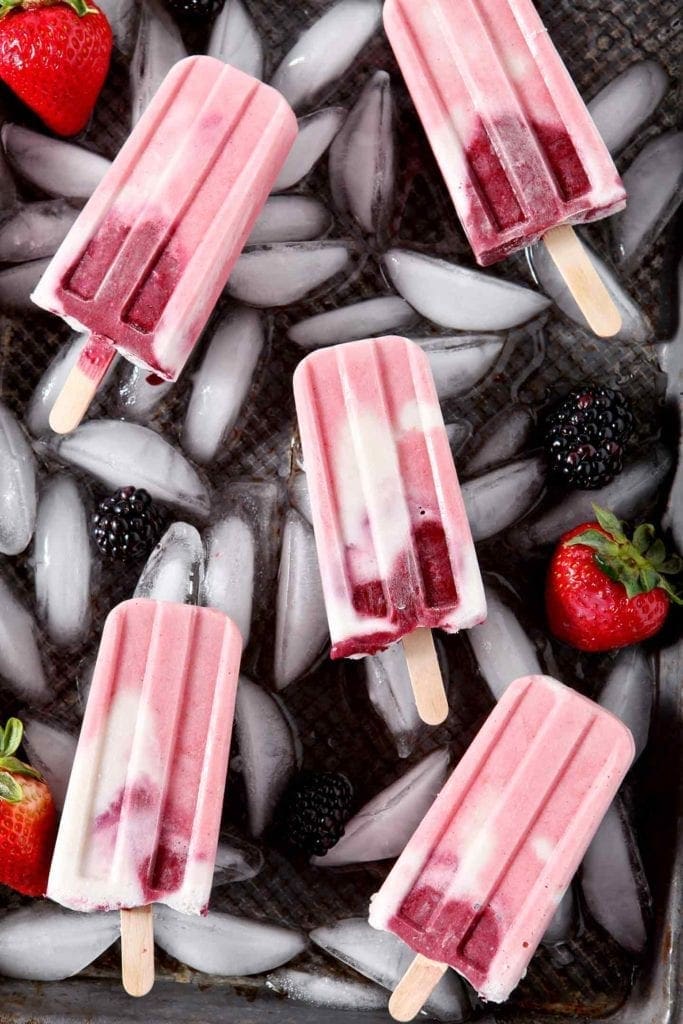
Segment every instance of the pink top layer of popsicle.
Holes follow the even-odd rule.
[[[160,901],[186,913],[200,913],[206,909],[211,886],[225,784],[242,642],[238,630],[226,615],[213,609],[136,599],[115,607],[106,621],[62,818],[48,885],[48,897],[80,911],[124,909]]]
[[[293,143],[297,130],[296,120],[285,100],[275,90],[214,58],[199,56],[185,59],[174,66],[47,269],[32,298],[39,305],[110,340],[124,355],[164,378],[177,378],[222,290]]]
[[[310,354],[298,367],[294,379],[295,398],[334,658],[375,653],[419,626],[438,627],[453,632],[484,620],[485,602],[475,551],[427,357],[418,346],[403,338],[391,336],[339,345]]]
[[[610,215],[625,206],[626,194],[616,168],[570,76],[530,0],[387,0],[383,8],[386,31],[477,261],[485,266],[535,241],[561,223],[581,223]]]
[[[579,694],[546,676],[518,678],[505,692],[423,820],[370,906],[370,924],[395,933],[417,952],[456,968],[485,999],[502,1003],[519,982],[634,756],[632,734],[619,720]]]

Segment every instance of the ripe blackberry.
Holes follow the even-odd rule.
[[[93,539],[102,555],[112,560],[129,562],[146,557],[159,539],[164,525],[164,516],[154,505],[150,496],[146,490],[130,486],[117,490],[114,494],[100,502],[91,520],[91,531]]]
[[[225,0],[166,0],[166,5],[171,12],[177,16],[180,20],[197,22],[198,21],[212,19],[221,10],[224,5]]]
[[[544,442],[552,474],[567,485],[584,489],[596,489],[610,482],[622,470],[624,450],[632,433],[634,421],[628,402],[621,393],[611,388],[590,385],[572,390],[566,397],[548,416],[545,423]]]
[[[322,856],[335,845],[344,833],[344,827],[350,815],[353,795],[353,789],[348,779],[343,775],[336,773],[303,772],[290,788],[283,800],[281,816],[283,832],[289,843],[310,855]]]

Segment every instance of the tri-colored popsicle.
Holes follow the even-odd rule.
[[[412,1020],[449,964],[464,976],[485,1000],[504,1002],[519,982],[635,754],[632,735],[620,720],[573,690],[544,675],[519,678],[508,687],[371,902],[369,924],[396,934],[419,954],[388,1004],[397,1020]]]
[[[206,910],[211,888],[226,776],[242,643],[238,630],[228,617],[214,609],[137,599],[118,605],[106,620],[59,830],[47,891],[48,897],[76,911],[121,910],[124,941],[131,921],[142,916],[151,935],[150,903],[161,902],[181,912],[199,914]],[[134,960],[127,966],[134,971],[141,965]],[[124,948],[124,985],[128,982]]]
[[[610,155],[531,0],[385,0],[384,26],[464,229],[479,263],[486,266],[542,238],[594,331],[606,337],[618,331],[621,317],[571,226],[608,216],[624,207],[627,195]]]
[[[428,359],[419,347],[405,338],[391,336],[338,345],[312,353],[296,368],[294,392],[325,600],[332,641],[332,658],[358,657],[374,653],[403,638],[419,709],[427,721],[441,721],[447,710],[430,632],[433,627],[455,632],[485,619],[485,601],[477,559]],[[433,683],[439,682],[436,695],[417,667],[421,659]],[[424,698],[438,701],[430,711]]]
[[[297,133],[297,121],[283,97],[270,87],[212,57],[194,56],[177,63],[170,72],[48,267],[32,296],[35,303],[93,334],[54,408],[50,424],[59,433],[73,429],[81,419],[116,350],[160,378],[175,381],[192,351],[263,206]]]

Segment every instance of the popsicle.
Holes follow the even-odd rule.
[[[294,374],[294,392],[326,608],[332,641],[331,658],[371,655],[402,639],[420,713],[431,724],[442,721],[448,710],[430,630],[437,627],[453,633],[485,619],[485,601],[477,559],[428,359],[418,346],[402,337],[388,336],[319,349],[302,360]]]
[[[52,412],[51,425],[60,434],[77,426],[116,350],[160,379],[176,380],[197,341],[262,208],[297,134],[297,121],[285,100],[274,89],[212,57],[193,56],[175,64],[52,260],[32,295],[34,303],[93,333]]]
[[[542,238],[596,335],[611,336],[620,329],[620,315],[571,225],[601,219],[623,208],[627,195],[610,155],[531,0],[386,0],[383,13],[386,32],[463,226],[478,262],[486,266]]]
[[[158,901],[189,915],[205,912],[210,894],[224,791],[242,643],[238,629],[226,615],[214,609],[134,598],[115,607],[106,620],[61,821],[47,888],[48,897],[76,911],[122,911],[124,986],[135,995],[146,993],[154,980],[153,958],[142,979],[135,975],[153,952],[151,904]],[[147,956],[134,949],[135,933],[140,931],[147,946]]]
[[[635,745],[630,731],[614,715],[550,677],[537,675],[518,678],[504,693],[371,902],[369,921],[373,927],[393,932],[419,954],[392,996],[389,1007],[396,1020],[411,1020],[449,965],[463,975],[484,999],[497,1002],[506,1000],[521,978],[633,758]]]

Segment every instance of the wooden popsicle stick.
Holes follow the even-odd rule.
[[[124,990],[131,996],[138,997],[146,995],[153,988],[155,977],[153,920],[153,909],[151,905],[131,909],[120,910],[121,930],[122,978]]]
[[[622,325],[622,318],[613,300],[598,273],[587,251],[574,231],[571,225],[561,225],[552,229],[543,236],[543,241],[553,261],[557,267],[573,297],[594,333],[600,337],[612,337],[618,333]]]
[[[402,641],[418,712],[422,720],[429,725],[437,725],[442,723],[448,715],[448,703],[432,634],[430,629],[421,627],[404,637]]]
[[[93,333],[82,351],[76,364],[70,372],[49,414],[49,422],[52,430],[59,434],[68,434],[80,424],[100,384],[116,354],[116,350],[108,340]]]
[[[388,1006],[390,1014],[395,1020],[403,1022],[411,1021],[417,1015],[448,968],[448,965],[428,959],[421,954],[417,955],[392,994]]]

